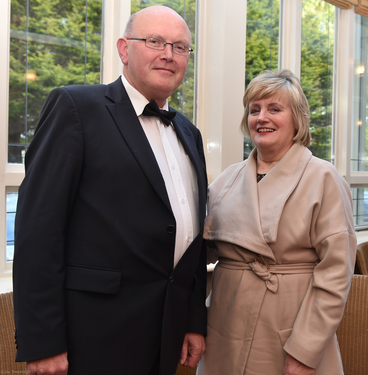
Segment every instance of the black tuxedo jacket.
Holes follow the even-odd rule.
[[[45,101],[35,136],[26,154],[26,176],[20,188],[16,218],[14,269],[14,301],[16,328],[17,361],[25,361],[48,357],[68,350],[70,366],[69,374],[104,374],[145,375],[160,354],[161,357],[160,375],[172,375],[176,370],[185,332],[206,333],[206,310],[205,305],[206,261],[202,237],[207,185],[202,139],[197,128],[178,112],[173,121],[176,133],[197,172],[197,182],[193,183],[193,188],[198,194],[201,230],[174,269],[173,264],[176,224],[159,167],[120,78],[110,85],[70,86],[53,90]]]

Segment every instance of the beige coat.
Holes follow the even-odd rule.
[[[256,149],[252,153],[248,160],[230,167],[219,176],[210,187],[209,213],[205,227],[205,237],[209,242],[209,261],[219,260],[214,272],[208,320],[207,349],[200,363],[197,375],[282,375],[286,353],[316,370],[315,375],[343,375],[342,365],[335,333],[340,322],[349,290],[354,268],[356,244],[353,220],[351,194],[348,186],[332,164],[312,156],[308,149],[295,143],[277,165],[257,184],[256,179]]]

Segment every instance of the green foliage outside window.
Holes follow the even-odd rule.
[[[245,86],[246,88],[251,80],[264,70],[269,70],[276,71],[278,67],[279,24],[280,0],[248,0],[247,5],[247,19],[246,42],[246,79]],[[244,138],[244,160],[248,157],[251,151],[254,146],[249,138]]]
[[[302,28],[301,77],[302,86],[310,106],[311,118],[311,123],[310,127],[312,138],[310,149],[314,155],[331,162],[332,108],[333,70],[334,36],[334,7],[322,0],[303,0]]]
[[[55,87],[73,84],[87,84],[100,83],[100,72],[102,13],[102,0],[11,0],[10,64],[9,69],[9,148],[8,159],[9,163],[21,163],[27,148],[32,139],[42,105],[48,93]]]
[[[246,42],[246,87],[251,80],[264,70],[278,70],[279,24],[279,16],[280,0],[248,0],[247,5],[247,19]]]

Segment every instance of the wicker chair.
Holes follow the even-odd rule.
[[[16,346],[15,348],[14,327],[13,304],[13,295],[11,291],[10,293],[6,293],[0,294],[0,374],[15,374],[13,373],[26,374],[26,367],[24,361],[23,363],[15,362]]]
[[[337,331],[337,335],[341,352],[345,375],[368,375],[368,275],[354,275],[353,281],[341,323]]]
[[[357,254],[356,259],[359,270],[362,275],[368,275],[368,242],[360,243],[357,247]]]

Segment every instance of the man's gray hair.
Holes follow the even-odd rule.
[[[124,37],[131,37],[133,36],[134,20],[136,16],[137,13],[133,13],[130,17],[127,23],[124,33]]]

